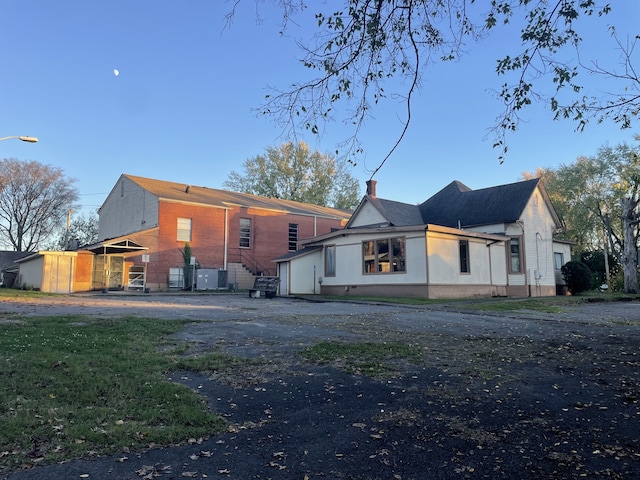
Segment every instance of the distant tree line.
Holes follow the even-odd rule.
[[[524,178],[541,177],[551,199],[566,227],[563,237],[574,242],[574,260],[580,260],[598,269],[608,263],[611,277],[622,274],[620,284],[626,293],[639,293],[638,282],[638,251],[640,214],[638,210],[640,202],[640,150],[637,145],[633,146],[624,143],[614,146],[603,146],[592,157],[579,157],[575,162],[554,168],[540,168],[533,172],[524,172]]]

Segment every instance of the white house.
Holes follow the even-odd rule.
[[[456,180],[420,205],[413,205],[377,198],[374,181],[368,182],[367,193],[344,229],[318,236],[301,242],[302,249],[275,259],[281,281],[280,294],[308,294],[408,296],[430,298],[485,296],[547,296],[556,294],[556,269],[570,259],[569,244],[553,240],[562,225],[540,181],[537,179],[473,191]]]

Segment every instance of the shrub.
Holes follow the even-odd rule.
[[[567,286],[567,288],[572,295],[576,295],[584,291],[589,290],[592,286],[592,273],[588,266],[582,262],[576,261],[571,261],[563,265],[561,269],[562,274]]]
[[[595,250],[597,251],[585,251],[580,254],[579,261],[580,261],[588,266],[592,273],[593,283],[594,288],[606,283],[606,272],[604,252]],[[609,266],[610,278],[614,278],[621,270],[621,266],[614,256],[609,252],[607,256]]]

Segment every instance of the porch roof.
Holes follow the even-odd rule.
[[[306,246],[298,250],[290,252],[274,259],[271,261],[276,263],[288,261],[295,258],[309,254],[322,249],[322,245],[315,245],[311,246]]]
[[[138,244],[128,239],[122,239],[120,240],[108,240],[84,247],[81,249],[90,251],[96,254],[106,254],[125,253],[135,251],[148,250],[148,248]]]

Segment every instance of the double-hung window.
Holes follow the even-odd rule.
[[[169,288],[184,288],[184,267],[171,267],[169,270],[168,284]]]
[[[561,270],[561,269],[564,264],[564,256],[562,252],[554,252],[554,268],[557,270]]]
[[[521,241],[520,237],[512,237],[509,242],[510,264],[510,273],[522,273],[522,258]]]
[[[192,238],[192,220],[189,218],[182,218],[178,217],[177,220],[177,241],[190,242]]]
[[[239,241],[239,247],[244,248],[250,248],[251,244],[251,219],[245,218],[240,218]]]

